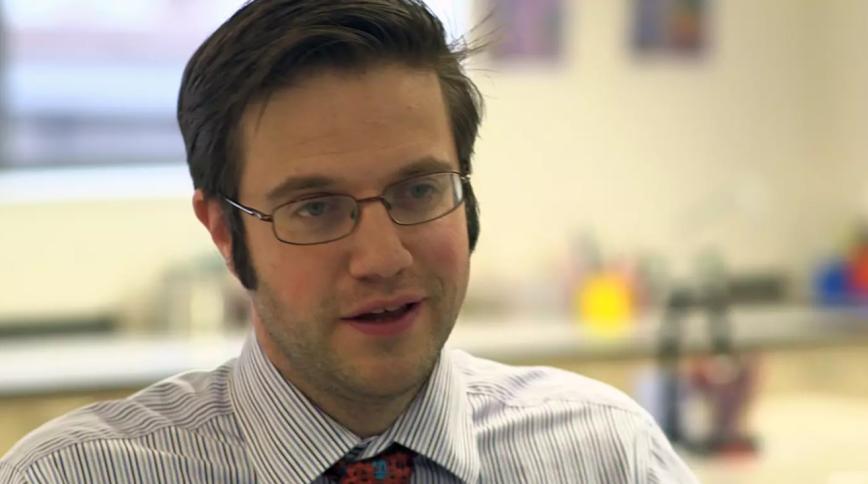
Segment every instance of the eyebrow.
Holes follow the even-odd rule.
[[[285,198],[290,194],[296,191],[311,189],[323,189],[338,185],[338,180],[332,178],[321,176],[304,176],[302,177],[294,177],[288,178],[266,193],[266,199],[272,202],[280,201]]]
[[[396,178],[403,178],[421,174],[449,171],[456,171],[459,169],[448,161],[433,157],[424,157],[406,165],[396,172]]]
[[[324,176],[314,175],[314,176],[289,177],[266,193],[266,199],[272,202],[284,201],[293,192],[310,189],[326,189],[334,187],[340,184],[343,180]],[[448,161],[433,157],[423,157],[404,166],[393,175],[395,180],[422,174],[446,171],[456,171],[457,167]]]

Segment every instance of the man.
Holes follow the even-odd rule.
[[[555,369],[509,367],[443,348],[466,293],[470,256],[479,232],[476,202],[469,178],[473,148],[480,119],[480,97],[459,65],[466,51],[449,51],[440,22],[417,0],[253,0],[219,28],[193,55],[183,77],[178,112],[195,187],[194,210],[232,271],[250,292],[253,331],[239,358],[209,372],[187,373],[154,385],[124,400],[97,404],[56,420],[22,441],[0,464],[1,482],[251,482],[274,483],[343,482],[528,482],[639,483],[695,481],[649,416],[625,396],[603,384]]]

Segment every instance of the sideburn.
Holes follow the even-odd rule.
[[[224,216],[230,230],[232,260],[232,264],[237,277],[244,288],[248,290],[255,290],[258,285],[257,276],[255,272],[247,245],[246,238],[246,233],[241,212],[233,207],[229,207],[224,204]]]

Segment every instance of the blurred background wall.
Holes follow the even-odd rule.
[[[477,271],[496,270],[510,260],[509,270],[526,269],[566,243],[570,230],[590,229],[609,249],[624,253],[645,250],[657,251],[673,263],[676,271],[706,246],[719,247],[735,267],[781,267],[801,279],[820,255],[839,245],[852,222],[866,209],[865,161],[868,149],[864,131],[868,114],[865,89],[868,66],[861,46],[868,40],[868,4],[856,1],[821,2],[774,0],[759,2],[714,2],[712,40],[706,57],[697,59],[638,59],[628,51],[628,2],[571,2],[568,62],[562,69],[497,72],[479,76],[490,103],[477,163],[485,233],[475,261]]]
[[[474,179],[481,200],[483,233],[474,261],[474,281],[478,284],[493,277],[518,277],[556,263],[577,233],[591,234],[612,254],[653,253],[665,259],[674,273],[682,272],[701,250],[717,247],[735,268],[775,268],[793,276],[804,292],[808,274],[819,257],[840,246],[854,223],[868,208],[865,171],[868,140],[863,134],[868,121],[868,65],[863,50],[868,40],[868,3],[858,0],[766,0],[762,2],[719,1],[710,5],[710,41],[705,52],[695,58],[636,57],[630,48],[630,2],[566,2],[565,39],[561,58],[548,63],[492,63],[483,55],[469,66],[487,99],[487,110],[477,151]],[[213,249],[192,215],[183,167],[143,180],[134,172],[69,174],[68,182],[93,185],[71,199],[50,200],[0,195],[2,291],[0,315],[83,312],[113,308],[136,285],[153,279],[171,263]],[[116,184],[140,187],[117,197],[100,195],[100,190]],[[18,182],[16,194],[29,190]],[[31,183],[47,183],[37,176]]]
[[[653,260],[669,281],[690,280],[709,253],[715,253],[733,274],[767,274],[787,281],[786,297],[754,312],[735,312],[739,350],[758,358],[743,366],[762,377],[750,411],[761,447],[756,459],[718,467],[716,459],[690,458],[705,482],[868,482],[868,468],[859,464],[868,420],[868,381],[864,376],[868,325],[862,311],[841,319],[814,302],[818,268],[831,257],[846,257],[868,216],[868,82],[868,2],[861,0],[646,0],[645,4],[705,4],[708,13],[704,48],[688,56],[636,51],[632,37],[635,0],[563,0],[553,24],[562,26],[563,38],[551,55],[506,58],[494,49],[472,60],[468,70],[485,95],[487,107],[478,144],[473,177],[482,212],[482,236],[472,260],[472,277],[464,321],[497,324],[459,325],[458,344],[470,343],[480,354],[510,362],[553,364],[611,383],[643,401],[643,387],[654,386],[656,325],[625,325],[613,339],[596,339],[578,330],[566,299],[594,244],[605,264],[635,267],[641,260]],[[215,249],[191,212],[192,187],[183,162],[126,165],[0,166],[0,337],[6,327],[18,327],[13,333],[119,315],[137,319],[143,331],[180,330],[170,337],[139,333],[0,338],[0,454],[38,424],[90,401],[122,396],[166,375],[191,367],[208,367],[236,352],[237,334],[225,340],[188,338],[192,334],[214,336],[226,327],[210,322],[221,295],[191,290],[179,297],[199,310],[199,332],[166,323],[173,285],[194,273],[222,270]],[[460,16],[447,22],[460,33],[494,6],[557,3],[510,0],[431,0],[432,4]],[[146,85],[173,87],[147,93],[168,106],[174,99],[180,67]],[[182,34],[198,14],[197,6],[165,18]],[[168,44],[165,51],[185,60],[196,43]],[[868,246],[863,239],[862,256],[864,298],[868,298]],[[480,27],[495,39],[509,31],[493,22]],[[105,3],[107,9],[146,4],[149,0]],[[68,87],[69,79],[47,78],[45,86]],[[151,148],[150,141],[132,139],[129,150]],[[638,313],[641,322],[660,322],[659,313]],[[46,143],[64,155],[60,137],[49,137]],[[38,14],[38,7],[67,0],[22,3]],[[684,365],[701,372],[707,362],[700,358]],[[4,106],[16,104],[14,89],[5,91]],[[171,5],[210,4],[210,0],[189,0]],[[235,7],[235,0],[219,0],[222,8]],[[10,130],[4,126],[0,141],[9,142]]]

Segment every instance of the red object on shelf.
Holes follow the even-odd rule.
[[[851,294],[862,301],[868,301],[868,246],[861,245],[855,249],[848,265],[848,284]]]

